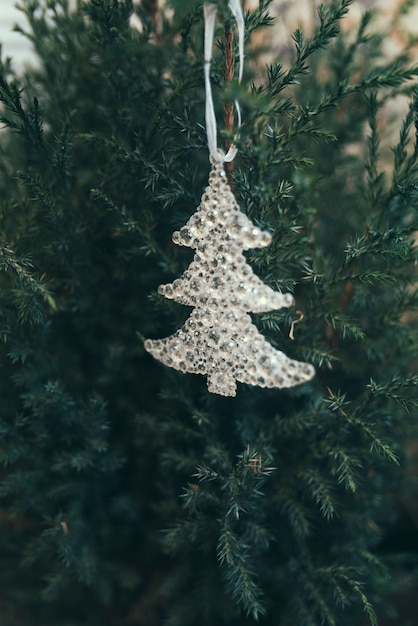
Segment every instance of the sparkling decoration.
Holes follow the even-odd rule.
[[[200,205],[184,227],[173,233],[173,243],[195,249],[196,253],[192,262],[180,278],[159,287],[159,293],[182,304],[194,307],[193,311],[181,329],[168,338],[145,341],[145,349],[164,364],[186,373],[207,374],[208,391],[225,396],[236,396],[236,381],[262,387],[277,388],[291,387],[309,380],[314,376],[314,368],[309,364],[290,359],[284,353],[273,348],[258,331],[247,312],[264,312],[292,306],[295,302],[291,295],[276,292],[261,281],[253,272],[242,253],[243,250],[268,246],[272,236],[255,226],[241,211],[227,182],[222,161],[211,158],[212,168],[209,178],[209,184],[202,197]]]

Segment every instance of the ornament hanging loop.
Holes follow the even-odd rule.
[[[206,127],[208,147],[211,160],[225,162],[229,162],[233,160],[237,153],[237,149],[235,145],[231,145],[226,155],[217,146],[217,126],[210,79],[210,70],[212,58],[217,9],[216,5],[212,3],[204,3],[204,10],[205,29],[204,50],[204,67],[205,89],[206,105],[205,109]],[[239,42],[239,82],[241,82],[243,73],[244,51],[244,18],[241,5],[239,0],[228,0],[228,5],[237,23],[238,36]],[[241,125],[241,115],[239,105],[235,100],[235,107],[237,112],[238,124],[239,128]]]

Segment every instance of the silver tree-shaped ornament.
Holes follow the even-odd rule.
[[[190,316],[182,328],[171,336],[158,340],[146,340],[144,345],[146,350],[163,363],[183,372],[207,374],[208,391],[226,396],[236,396],[236,381],[264,387],[290,387],[311,379],[315,372],[311,365],[290,359],[282,352],[273,348],[259,332],[248,313],[275,310],[293,305],[294,301],[291,295],[276,292],[266,285],[255,275],[242,254],[243,250],[268,246],[271,240],[270,234],[259,229],[241,212],[226,179],[223,162],[233,160],[237,149],[232,145],[227,155],[217,149],[217,129],[210,82],[210,67],[217,9],[215,3],[204,3],[205,27],[205,62],[204,66],[206,105],[206,130],[212,167],[208,184],[197,210],[182,229],[172,234],[174,243],[195,249],[196,253],[193,261],[180,278],[171,283],[159,286],[159,293],[182,304],[194,307]],[[240,0],[228,0],[228,5],[236,20],[239,38],[240,80],[242,76],[244,49],[244,20]]]
[[[182,229],[173,233],[174,243],[195,249],[196,253],[192,262],[180,278],[159,287],[159,293],[182,304],[194,307],[190,316],[181,329],[165,339],[145,341],[145,349],[164,364],[186,373],[207,374],[208,391],[225,396],[236,396],[236,381],[262,387],[279,388],[294,386],[311,379],[315,370],[310,364],[293,360],[271,346],[252,322],[249,312],[264,312],[294,305],[293,295],[278,293],[262,282],[247,263],[242,251],[269,245],[272,236],[257,227],[241,212],[227,181],[222,161],[212,159],[212,168],[207,186],[197,210]]]

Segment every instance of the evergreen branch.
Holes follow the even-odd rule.
[[[217,546],[217,553],[219,561],[226,569],[226,576],[234,599],[243,605],[247,615],[251,614],[254,619],[258,620],[259,616],[264,615],[266,611],[261,601],[262,596],[262,592],[255,580],[255,575],[249,564],[250,559],[249,548],[237,536],[233,531],[227,517],[225,517]]]
[[[329,451],[329,454],[332,461],[332,474],[337,476],[337,480],[338,484],[343,484],[345,488],[353,493],[356,492],[360,479],[359,469],[360,471],[362,468],[362,464],[359,459],[356,458],[342,449]]]
[[[361,326],[357,323],[349,316],[339,311],[333,312],[334,311],[329,311],[324,318],[325,323],[334,329],[341,330],[343,339],[350,337],[356,340],[361,340],[365,338],[365,333]],[[371,282],[373,285],[372,279],[377,280],[384,280],[383,274],[369,272],[369,280],[366,280],[367,272],[363,273],[364,282]]]
[[[302,131],[308,136],[312,135],[313,140],[318,138],[319,129],[310,128],[304,131],[305,126],[312,123],[321,114],[335,107],[351,94],[362,93],[384,87],[397,87],[418,75],[418,66],[404,69],[396,62],[391,65],[379,68],[356,84],[350,84],[346,81],[341,81],[334,93],[328,93],[324,95],[318,104],[313,106],[300,105],[294,109],[290,126],[281,136],[281,147],[285,146],[292,140],[300,135]],[[375,155],[378,147],[377,140],[377,127],[373,121],[373,109],[375,98],[372,93],[370,97],[372,132],[370,148],[374,150]],[[272,67],[270,69],[270,80],[273,84],[274,79],[281,75],[281,66]],[[374,185],[382,182],[383,174],[374,177]],[[274,89],[270,88],[270,92],[278,93],[282,90],[276,85]],[[274,115],[274,104],[265,111]],[[369,167],[373,166],[373,155],[372,153]],[[331,133],[329,140],[333,140]],[[286,105],[289,111],[289,105]]]
[[[385,397],[397,403],[407,412],[409,412],[418,408],[418,402],[415,398],[418,386],[418,375],[403,376],[399,374],[394,376],[389,380],[378,383],[371,379],[369,385],[367,385],[373,395],[380,397]],[[410,393],[414,397],[408,397]]]
[[[379,577],[380,577],[386,581],[390,581],[390,570],[387,563],[383,562],[381,558],[369,551],[361,548],[358,552],[359,555],[365,563],[374,567],[375,571],[378,572]]]
[[[163,531],[163,547],[167,554],[175,555],[183,552],[192,544],[197,542],[201,534],[201,527],[200,520],[194,519],[183,520],[170,528]]]
[[[53,567],[45,578],[45,586],[42,591],[41,598],[42,601],[53,602],[56,597],[63,593],[66,588],[66,582],[68,574],[68,569],[63,567],[61,563],[60,563]]]
[[[350,406],[351,402],[346,400],[346,394],[339,392],[334,392],[328,387],[329,398],[323,398],[323,404],[332,412],[336,412],[344,416],[347,416],[346,410]]]
[[[348,77],[353,68],[352,67],[355,56],[361,46],[365,44],[371,40],[374,37],[366,32],[368,27],[374,18],[375,16],[375,12],[366,9],[362,14],[355,40],[344,50],[338,56],[338,64],[336,67],[336,72],[341,81],[341,74]]]
[[[399,179],[402,171],[409,172],[417,157],[417,147],[416,145],[412,155],[408,158],[407,148],[410,144],[410,131],[416,115],[415,107],[418,99],[418,90],[415,86],[413,94],[413,101],[412,101],[407,114],[402,124],[399,135],[399,140],[397,146],[392,149],[394,157],[393,176],[393,182]]]
[[[301,129],[299,133],[298,132],[299,137],[306,135],[315,142],[332,143],[338,141],[337,136],[332,132],[322,128],[313,128],[315,127],[307,129]]]
[[[22,134],[28,142],[41,152],[44,152],[43,129],[43,124],[40,116],[38,99],[34,98],[31,110],[27,114],[22,105],[22,91],[15,83],[9,84],[3,75],[0,74],[0,100],[4,105],[7,111],[11,112],[11,118],[0,114],[0,121],[13,131]]]
[[[317,505],[319,505],[322,515],[328,520],[332,519],[337,513],[335,496],[332,487],[327,479],[321,474],[319,470],[311,469],[308,471],[303,471],[298,474],[302,483],[307,485],[311,496]]]
[[[211,468],[205,465],[201,465],[196,468],[197,472],[192,475],[201,481],[209,481],[216,480],[220,478],[220,474]]]
[[[363,283],[374,286],[379,283],[395,284],[397,281],[397,277],[382,271],[365,271],[358,274],[352,274],[351,276],[352,280],[358,280]]]
[[[388,65],[376,68],[357,85],[353,88],[357,91],[361,90],[378,89],[384,87],[399,87],[406,82],[411,80],[418,76],[418,65],[407,68],[403,68],[398,60]]]
[[[297,538],[302,539],[310,535],[312,527],[311,517],[311,513],[307,507],[301,502],[296,491],[297,485],[287,485],[281,484],[277,491],[274,498],[279,507],[281,513],[285,515],[292,530]]]
[[[220,506],[220,498],[214,493],[207,489],[203,489],[200,485],[193,483],[188,485],[181,497],[184,499],[184,507],[188,509],[189,513],[196,514],[199,510],[201,511],[207,505],[214,505],[218,507]],[[187,470],[189,463],[186,465],[184,462],[184,470]]]
[[[51,164],[59,173],[62,178],[66,178],[69,176],[71,168],[71,158],[73,145],[72,144],[72,133],[70,121],[66,121],[63,126],[59,134],[54,137],[56,146],[51,155]]]
[[[328,9],[322,4],[318,9],[318,15],[320,20],[320,24],[311,40],[305,42],[304,36],[301,30],[297,29],[293,35],[297,56],[294,65],[282,77],[281,84],[276,87],[276,93],[278,93],[277,88],[280,91],[288,85],[295,83],[298,76],[304,74],[308,71],[307,61],[310,56],[319,49],[328,45],[331,39],[335,38],[339,32],[338,21],[345,15],[346,15],[353,0],[340,0],[338,3],[334,3],[332,7]]]
[[[119,236],[129,234],[135,234],[141,244],[136,247],[138,253],[142,252],[145,256],[158,255],[170,265],[172,260],[167,253],[157,242],[154,235],[155,225],[155,218],[149,210],[143,209],[141,216],[141,225],[131,214],[126,205],[119,206],[106,194],[99,189],[90,189],[91,197],[94,201],[101,201],[109,211],[115,214],[119,217],[119,223],[117,227],[114,231],[114,236]]]
[[[378,108],[376,92],[372,91],[368,98],[369,112],[369,122],[371,131],[371,135],[368,139],[368,160],[366,163],[366,169],[368,176],[366,187],[366,195],[369,205],[370,209],[379,204],[380,200],[384,193],[384,176],[383,172],[378,172],[377,167],[378,163],[379,143],[380,144],[377,121],[377,114]]]
[[[311,580],[306,580],[304,585],[308,598],[313,605],[314,613],[319,615],[322,623],[325,626],[338,626],[335,617],[329,603],[325,600],[321,589]]]
[[[380,257],[384,259],[390,259],[397,258],[405,262],[411,251],[411,229],[399,228],[387,228],[383,231],[371,229],[366,234],[357,237],[352,242],[348,242],[345,249],[346,259],[346,264],[350,263],[352,259],[358,259],[364,255],[368,254]]]
[[[408,312],[415,311],[418,306],[418,289],[412,290],[406,287],[400,294],[399,300],[398,304],[400,312]]]
[[[286,166],[295,171],[299,170],[303,170],[313,165],[312,159],[299,155],[289,156],[285,154],[278,154],[276,157],[276,155],[266,163],[266,169],[272,166]]]
[[[106,194],[99,189],[91,189],[90,193],[93,200],[101,200],[109,211],[111,211],[118,215],[121,219],[121,232],[134,233],[140,235],[144,234],[142,229],[139,225],[137,221],[133,219],[128,215],[128,211],[126,205],[119,206]],[[150,246],[149,252],[155,253],[157,251]],[[149,231],[149,228],[143,230]]]
[[[365,437],[371,441],[371,450],[375,450],[386,457],[395,464],[399,464],[398,457],[389,445],[384,442],[377,434],[373,424],[367,424],[356,412],[360,411],[358,407],[350,411],[348,409],[351,403],[345,400],[346,395],[339,393],[335,394],[331,389],[328,389],[331,398],[323,398],[323,403],[327,406],[330,411],[335,412],[342,416],[344,420],[359,429]]]
[[[362,589],[362,583],[352,578],[351,574],[353,570],[353,567],[335,566],[316,568],[311,572],[308,582],[311,596],[315,603],[320,605],[320,613],[324,614],[329,624],[336,623],[332,621],[334,619],[330,612],[328,607],[322,605],[319,601],[322,596],[317,586],[312,582],[312,578],[321,581],[332,588],[335,597],[338,604],[343,607],[352,602],[352,598],[347,595],[347,589],[352,591],[360,600],[364,610],[370,622],[371,626],[377,626],[377,617],[372,605],[365,594]]]
[[[308,413],[304,410],[299,412],[294,412],[283,416],[279,414],[280,415],[275,416],[275,430],[279,436],[296,434],[301,435],[306,431],[310,431],[316,423],[319,416],[319,407],[314,407],[310,413]]]
[[[50,185],[45,184],[41,177],[32,175],[31,173],[22,171],[19,170],[16,174],[18,178],[25,184],[30,194],[30,200],[33,202],[39,202],[40,207],[44,210],[50,221],[55,224],[57,223],[57,218],[63,213],[56,207],[56,194],[54,189],[52,189]]]
[[[17,301],[18,311],[18,319],[22,322],[29,319],[37,323],[43,319],[43,312],[39,302],[39,299],[45,302],[52,311],[55,311],[57,307],[56,303],[48,288],[44,277],[36,278],[30,270],[34,267],[28,259],[18,259],[14,251],[4,245],[0,249],[0,271],[10,274],[14,277],[16,284],[14,294]]]
[[[247,12],[245,18],[245,26],[246,36],[249,38],[252,33],[261,28],[272,26],[274,23],[274,18],[269,14],[268,9],[271,4],[274,0],[259,0],[258,5],[255,9],[250,12]]]
[[[247,480],[250,485],[254,485],[255,488],[253,492],[254,494],[261,495],[259,489],[263,481],[263,477],[270,476],[277,468],[270,466],[270,459],[265,455],[248,445],[243,453],[238,456],[237,472],[239,472],[244,480]]]
[[[339,578],[347,584],[354,592],[360,599],[363,606],[364,611],[371,625],[372,626],[378,626],[377,616],[373,607],[371,603],[368,599],[362,588],[362,583],[352,579],[348,576],[342,572],[338,571],[335,574],[337,578]]]
[[[276,63],[267,67],[267,77],[268,81],[265,92],[268,97],[266,105],[259,108],[258,115],[262,112],[281,117],[283,114],[292,115],[296,109],[292,99],[288,98],[283,100],[277,98],[282,91],[290,85],[298,83],[298,77],[308,72],[307,60],[316,51],[327,46],[331,39],[335,38],[339,32],[338,22],[348,11],[349,7],[353,0],[340,0],[337,7],[335,2],[329,10],[322,4],[318,10],[320,24],[311,40],[305,42],[304,34],[298,28],[293,35],[297,54],[295,62],[289,70],[285,71],[281,63]],[[338,94],[326,97],[316,111],[301,109],[301,113],[292,124],[291,128],[287,133],[287,140],[296,135],[303,126],[321,112],[335,105],[344,95],[342,86]],[[321,137],[324,139],[333,140],[332,133]],[[261,90],[253,86],[253,94],[261,93]],[[317,130],[315,136],[317,140],[319,131]]]
[[[340,361],[340,357],[332,353],[332,351],[329,346],[326,345],[322,346],[318,343],[315,347],[311,347],[307,348],[303,351],[303,357],[305,361],[311,362],[318,367],[327,369],[332,370],[336,364]]]
[[[273,531],[258,523],[253,521],[249,518],[247,521],[247,523],[245,542],[248,536],[248,542],[255,546],[255,548],[261,548],[264,550],[268,549],[275,540],[275,536]]]
[[[399,466],[399,460],[397,455],[393,450],[391,446],[386,443],[379,437],[377,435],[373,427],[366,424],[359,419],[352,416],[348,416],[348,422],[358,427],[361,431],[371,442],[370,450],[372,451],[376,450],[380,454],[384,456],[390,461]]]
[[[418,118],[417,114],[418,108],[418,89],[415,87],[413,91],[413,97],[407,114],[403,122],[400,132],[398,144],[392,148],[394,156],[394,161],[392,179],[392,187],[387,202],[389,208],[392,202],[399,196],[405,204],[416,205],[416,198],[418,186],[418,180],[416,180],[418,152]],[[414,124],[416,137],[413,150],[408,154],[412,124]]]

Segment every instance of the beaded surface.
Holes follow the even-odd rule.
[[[312,379],[315,369],[309,364],[293,360],[270,345],[252,322],[248,312],[264,312],[291,306],[295,303],[291,294],[278,293],[263,283],[253,272],[242,253],[243,250],[268,246],[272,236],[255,226],[240,210],[226,179],[222,163],[214,160],[209,178],[209,184],[202,197],[200,205],[184,227],[173,233],[173,243],[197,250],[193,260],[181,278],[159,287],[159,293],[182,304],[195,307],[190,316],[181,329],[169,337],[158,340],[146,340],[143,347],[164,364],[186,373],[207,374],[208,391],[226,396],[236,396],[236,381],[263,387],[290,387]]]

